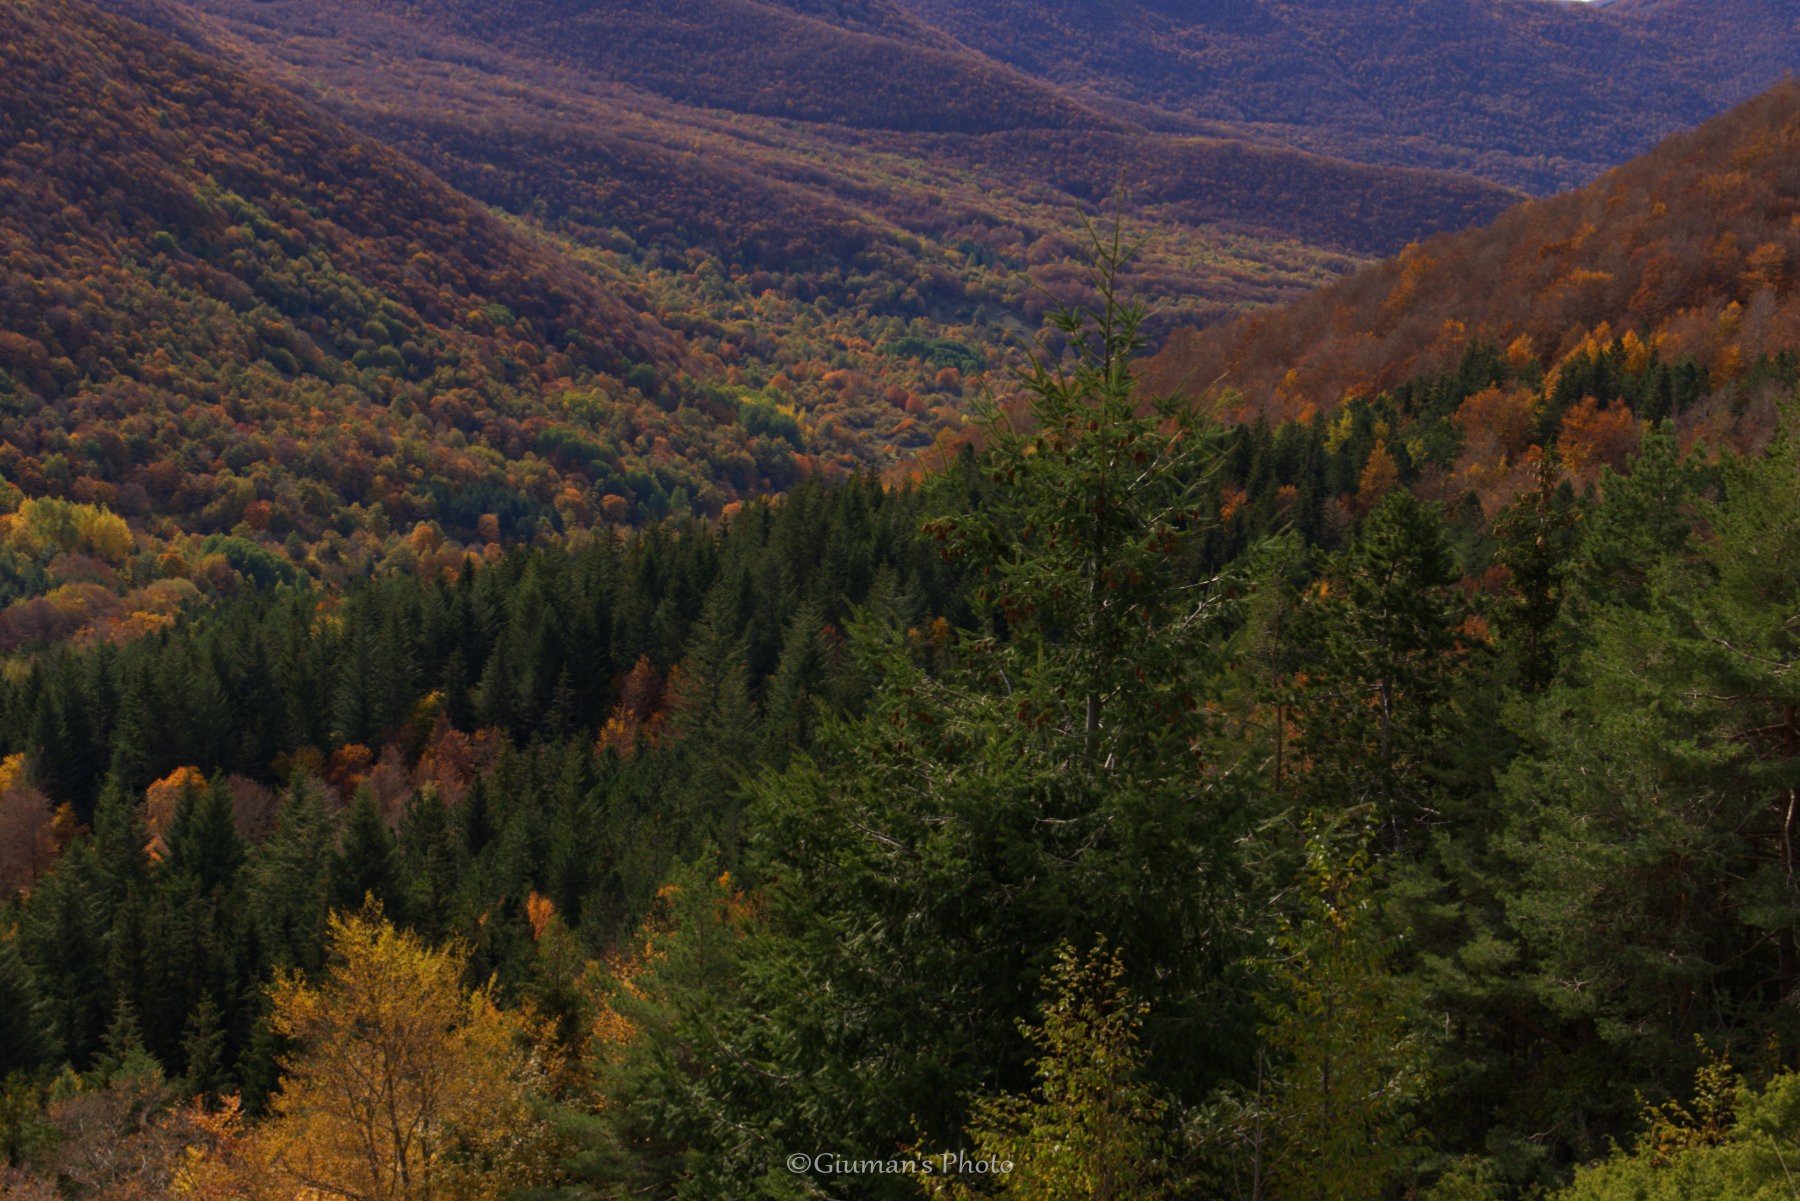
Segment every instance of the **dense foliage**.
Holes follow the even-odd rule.
[[[1573,1197],[1682,1181],[1689,1192],[1771,1179],[1763,1145],[1789,1146],[1794,942],[1791,560],[1800,525],[1800,413],[1755,457],[1682,450],[1666,422],[1589,486],[1550,465],[1476,538],[1407,488],[1372,489],[1330,542],[1296,527],[1223,551],[1232,467],[1263,434],[1227,434],[1179,405],[1145,404],[1128,370],[1141,315],[1113,298],[1117,241],[1102,246],[1095,310],[1056,317],[1069,350],[1028,373],[1029,425],[996,410],[989,444],[920,491],[889,492],[867,479],[744,508],[721,532],[696,524],[527,550],[431,576],[387,575],[332,596],[301,580],[250,590],[126,645],[42,651],[6,679],[4,792],[13,897],[0,955],[8,1097],[0,1138],[17,1170],[106,1193],[152,1177],[201,1195],[253,1195],[295,1171],[357,1180],[415,1164],[458,1196],[529,1184],[568,1196],[918,1196],[916,1175],[793,1167],[936,1154],[1006,1158],[1021,1174],[995,1187],[1063,1196],[1523,1198],[1620,1141],[1630,1151],[1577,1177]],[[456,1036],[419,1060],[451,1083],[441,1142],[358,1158],[331,1131],[366,1112],[329,1065],[362,1038],[434,1005]],[[128,1164],[97,1149],[114,1112],[139,1113]],[[1702,1052],[1732,1046],[1751,1067],[1738,1126],[1731,1075]],[[417,1006],[375,1010],[364,978],[420,991]],[[966,1174],[922,1181],[948,1196],[987,1186]],[[521,1114],[500,1142],[486,1119]]]
[[[1009,0],[972,7],[940,0],[899,0],[898,10],[1038,79],[1077,88],[1099,109],[1157,128],[1236,133],[1363,161],[1445,168],[1544,194],[1583,184],[1606,168],[1650,149],[1657,139],[1747,98],[1781,79],[1796,48],[1794,28],[1764,5],[1696,0],[1628,0],[1602,5],[1536,3],[1531,0],[1450,0],[1425,6],[1382,0],[1250,0],[1178,6],[1145,2],[1068,6],[1036,0]]]
[[[1552,422],[1587,397],[1604,405],[1621,393],[1620,374],[1642,377],[1652,357],[1669,371],[1687,357],[1723,388],[1725,413],[1669,396],[1670,380],[1647,416],[1676,416],[1671,399],[1683,401],[1684,428],[1703,427],[1715,439],[1767,381],[1761,361],[1792,352],[1800,309],[1795,300],[1793,264],[1800,245],[1792,219],[1800,204],[1792,147],[1800,137],[1800,89],[1785,83],[1572,193],[1514,208],[1486,229],[1429,239],[1380,265],[1282,308],[1226,327],[1174,336],[1145,373],[1152,387],[1188,380],[1237,390],[1245,412],[1275,420],[1331,411],[1349,397],[1370,398],[1421,374],[1446,371],[1477,342],[1498,346],[1516,369],[1531,364],[1555,387],[1559,366],[1580,355],[1611,362],[1589,363],[1547,416]],[[1770,427],[1770,409],[1763,402],[1762,433]],[[1489,419],[1503,436],[1505,421]]]
[[[300,108],[290,97],[144,29],[77,4],[13,6],[0,18],[21,59],[4,80],[4,212],[10,255],[0,317],[0,473],[31,496],[61,497],[149,519],[152,534],[233,532],[267,544],[318,542],[326,529],[376,534],[427,517],[467,541],[487,514],[509,538],[594,521],[614,496],[614,519],[695,505],[715,510],[738,494],[792,482],[792,446],[759,442],[736,421],[736,402],[684,374],[681,339],[566,259],[537,245],[399,158]],[[764,480],[754,458],[759,446],[778,478]]]
[[[898,219],[867,235],[847,268],[623,221],[568,176],[553,244],[203,55],[63,0],[0,9],[0,33],[37,50],[6,92],[8,264],[0,354],[0,1196],[32,1198],[888,1198],[1505,1199],[1787,1195],[1800,1134],[1795,1088],[1800,755],[1792,562],[1800,552],[1800,370],[1788,346],[1791,87],[1579,196],[1506,217],[1496,243],[1440,242],[1209,346],[1238,346],[1241,390],[1206,408],[1146,388],[1147,312],[1123,297],[1139,210],[1091,238],[1087,265],[1017,196],[963,209],[921,237]],[[864,50],[925,37],[898,9],[847,5],[807,31]],[[935,473],[914,485],[853,470],[930,412]],[[886,133],[839,134],[866,181],[929,183]],[[1008,144],[1046,173],[1114,134],[1035,131]],[[953,447],[964,378],[1017,372]],[[1057,287],[1033,309],[995,269],[1017,253]],[[1269,350],[1321,320],[1372,349]],[[430,143],[474,171],[501,146],[442,127]],[[1485,278],[1484,316],[1427,331],[1468,287]],[[1512,296],[1468,265],[1486,252],[1531,282]],[[984,153],[978,140],[942,133],[931,170]],[[1029,353],[999,348],[1020,315],[1047,320]],[[503,193],[528,175],[549,140],[522,144]],[[673,129],[647,118],[626,160]],[[379,101],[340,106],[412,130]],[[1633,237],[1603,261],[1603,218]],[[1706,202],[1719,237],[1682,235]],[[803,21],[746,4],[745,22]]]

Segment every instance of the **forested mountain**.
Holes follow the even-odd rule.
[[[609,493],[629,504],[645,498],[609,476],[634,468],[635,451],[604,455],[571,425],[567,395],[583,388],[638,400],[647,437],[674,438],[688,491],[731,486],[706,456],[735,453],[731,411],[713,410],[684,425],[671,411],[701,397],[680,337],[643,312],[642,298],[599,281],[392,153],[224,65],[81,3],[17,5],[0,14],[15,60],[3,81],[5,226],[11,253],[0,309],[1,472],[28,495],[105,505],[166,531],[228,532],[244,521],[256,535],[314,542],[353,509],[395,524],[432,516],[467,538],[490,512],[515,536],[557,516],[553,501],[567,493],[595,512]]]
[[[1782,79],[1800,60],[1800,26],[1789,9],[1748,0],[1653,0],[1608,6],[1523,0],[1456,0],[1422,5],[1398,0],[1215,0],[1193,3],[1049,3],[1007,0],[972,5],[932,0],[899,0],[921,22],[1037,79],[1060,84],[1101,111],[1156,128],[1195,128],[1191,123],[1364,161],[1430,166],[1460,171],[1542,194],[1573,186]]]
[[[1793,270],[1800,245],[1793,219],[1800,206],[1795,147],[1800,144],[1800,88],[1786,83],[1570,194],[1517,207],[1487,228],[1433,239],[1285,307],[1231,325],[1177,334],[1142,370],[1147,386],[1163,390],[1201,379],[1232,393],[1235,411],[1270,421],[1332,415],[1347,398],[1370,400],[1417,377],[1450,372],[1482,348],[1501,376],[1530,376],[1545,401],[1520,396],[1517,418],[1506,418],[1507,402],[1465,421],[1470,433],[1510,440],[1514,458],[1529,443],[1530,426],[1552,434],[1571,408],[1627,400],[1642,418],[1676,417],[1685,436],[1748,443],[1767,433],[1774,420],[1772,398],[1786,390],[1800,323]]]
[[[684,0],[673,5],[621,0],[597,6],[554,0],[486,4],[449,0],[405,6],[377,0],[367,6],[378,12],[403,12],[410,23],[510,50],[527,52],[697,106],[856,127],[985,133],[1014,128],[1117,128],[1118,122],[1087,109],[1058,90],[951,44],[904,20],[892,9],[871,21],[854,9],[841,23],[830,14],[749,0]]]
[[[748,496],[784,490],[809,471],[840,478],[924,421],[951,422],[963,372],[987,368],[987,351],[894,321],[890,345],[830,362],[843,327],[753,330],[751,315],[786,305],[782,325],[808,305],[738,280],[573,257],[570,246],[504,221],[398,154],[187,43],[85,4],[56,2],[8,7],[0,26],[17,59],[0,83],[0,216],[10,252],[0,296],[0,474],[9,511],[0,547],[0,639],[7,650],[67,636],[127,638],[165,623],[187,593],[229,591],[239,580],[346,579],[386,564],[460,561],[461,552],[596,525],[720,511]],[[784,369],[831,397],[863,409],[882,442],[872,447],[795,418]],[[869,381],[872,364],[892,365],[881,391]]]
[[[206,8],[256,22],[351,38],[375,13],[402,17],[408,26],[550,61],[689,105],[860,128],[989,134],[1014,129],[1150,129],[1279,144],[1364,162],[1447,169],[1543,194],[1577,184],[1779,80],[1800,60],[1800,33],[1790,12],[1746,0],[1594,6],[1530,0],[1464,0],[1421,6],[1394,0],[1238,0],[1200,4],[991,2],[974,5],[912,0],[870,5],[694,0],[678,5],[520,0],[501,5],[442,0],[412,6],[369,0],[308,16],[306,3],[207,0]]]
[[[1498,188],[1445,175],[1380,169],[1239,142],[1031,128],[982,135],[913,133],[750,117],[684,106],[558,63],[583,60],[549,48],[518,54],[447,32],[425,11],[378,5],[212,4],[202,9],[120,0],[113,5],[206,54],[227,56],[256,77],[275,80],[409,155],[475,199],[508,209],[539,233],[537,250],[684,337],[684,356],[669,387],[641,372],[550,377],[545,422],[489,443],[507,459],[537,456],[582,476],[522,499],[489,498],[441,527],[461,543],[484,510],[557,524],[688,511],[714,516],[745,491],[779,490],[806,473],[832,478],[918,452],[963,426],[966,397],[1006,383],[1017,337],[1035,329],[1052,295],[1072,295],[1080,279],[1067,260],[1079,233],[1078,204],[1101,202],[1128,168],[1133,227],[1179,229],[1133,267],[1130,285],[1162,306],[1161,325],[1212,320],[1289,296],[1353,267],[1363,253],[1492,215],[1516,197]],[[441,519],[436,507],[414,504],[387,522]]]
[[[1785,17],[1717,5],[1720,24],[1760,29],[1758,52],[1714,80],[1688,0],[1547,4],[991,7],[979,32],[915,0],[683,0],[675,5],[23,0],[0,8],[0,1200],[294,1201],[1740,1201],[1791,1196],[1800,1151],[1800,85],[1785,84],[1576,192],[1499,211],[1515,194],[1463,177],[1310,155],[1270,143],[1322,137],[1379,161],[1451,159],[1519,171],[1553,142],[1577,155],[1539,174],[1582,171],[1780,59]],[[1649,97],[1607,137],[1540,95],[1477,71],[1475,48],[1607,107]],[[1257,69],[1318,81],[1345,104],[1325,123],[1256,83]],[[1443,141],[1418,142],[1405,99],[1458,88]],[[1197,46],[1225,71],[1186,111],[1156,80],[1194,77]],[[1580,67],[1632,58],[1642,78],[1602,101]],[[1122,164],[1132,176],[1111,222],[1090,223]],[[1528,138],[1499,142],[1498,114],[1531,114]]]
[[[1063,207],[1110,196],[1124,174],[1135,207],[1187,226],[1214,224],[1354,251],[1391,251],[1422,230],[1461,227],[1513,199],[1506,190],[1441,174],[1364,169],[1337,159],[1229,140],[1166,136],[1082,110],[1059,93],[964,51],[915,65],[913,43],[881,42],[890,68],[846,66],[814,41],[873,44],[877,38],[756,2],[688,10],[564,7],[538,0],[514,6],[272,3],[206,0],[185,10],[212,19],[223,43],[246,42],[289,66],[290,87],[320,91],[352,121],[375,128],[467,188],[517,210],[560,217],[576,206],[591,225],[617,226],[638,241],[659,241],[683,225],[693,240],[763,266],[801,263],[796,240],[823,222],[828,246],[892,252],[896,234],[939,238],[960,226],[1017,223],[999,189],[1017,202],[1048,183]],[[702,161],[670,164],[668,152],[703,148]],[[1061,225],[1035,203],[1028,219],[1040,227]],[[562,180],[538,182],[546,167],[554,177],[578,177],[585,196]],[[1189,291],[1209,295],[1203,268]],[[479,64],[479,71],[446,71],[444,63]],[[727,39],[732,52],[722,54],[706,38]]]
[[[39,1195],[277,1197],[407,1173],[443,1196],[980,1197],[985,1176],[1125,1180],[1126,1195],[1218,1199],[1380,1198],[1746,1196],[1784,1182],[1778,1151],[1792,1139],[1796,892],[1786,864],[1793,730],[1790,545],[1800,522],[1794,410],[1759,458],[1684,452],[1668,422],[1590,480],[1540,454],[1532,487],[1495,514],[1433,503],[1366,466],[1342,524],[1236,528],[1273,475],[1316,497],[1375,421],[1219,429],[1179,403],[1146,407],[1128,370],[1141,312],[1060,317],[1076,357],[1028,379],[1028,422],[1005,423],[921,490],[807,484],[728,523],[589,536],[329,590],[301,581],[243,590],[127,644],[45,649],[0,675],[0,846],[14,895],[0,942],[3,1180]],[[1439,396],[1510,368],[1481,355],[1371,403]]]

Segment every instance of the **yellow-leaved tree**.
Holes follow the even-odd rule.
[[[484,1201],[543,1180],[551,1157],[545,1130],[531,1112],[526,1096],[537,1070],[523,1018],[498,1009],[485,988],[469,992],[459,985],[467,957],[459,947],[436,949],[390,923],[373,906],[356,915],[334,914],[330,920],[331,962],[316,986],[297,974],[282,975],[271,987],[272,1026],[298,1048],[284,1063],[282,1080],[268,1120],[255,1129],[230,1170],[239,1196],[341,1198],[351,1201]],[[190,1171],[195,1193],[205,1194],[206,1173]]]
[[[1032,1095],[985,1096],[974,1100],[966,1130],[974,1149],[971,1153],[928,1156],[919,1182],[927,1195],[940,1201],[969,1201],[989,1197],[1028,1201],[1152,1201],[1167,1194],[1166,1102],[1142,1079],[1138,1030],[1148,1007],[1128,993],[1120,953],[1101,944],[1084,957],[1065,941],[1045,982],[1052,995],[1041,1006],[1039,1024],[1020,1028],[1041,1053],[1032,1063],[1038,1084]]]

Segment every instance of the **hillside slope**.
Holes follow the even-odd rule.
[[[708,492],[716,508],[734,493],[712,460],[747,454],[745,433],[696,408],[681,422],[665,410],[698,395],[682,339],[624,297],[395,154],[213,59],[76,0],[34,0],[0,9],[10,68],[0,79],[0,224],[9,253],[0,299],[0,473],[30,496],[68,497],[144,517],[156,531],[235,532],[273,545],[292,535],[296,556],[330,529],[384,535],[393,526],[431,519],[470,539],[490,514],[500,532],[526,537],[544,526],[665,505],[672,491]],[[575,427],[566,398],[576,392],[613,432],[604,438]]]
[[[1346,395],[1371,397],[1411,377],[1451,368],[1472,342],[1487,341],[1550,369],[1589,342],[1628,335],[1670,361],[1687,355],[1722,385],[1740,377],[1762,358],[1800,345],[1800,297],[1794,293],[1800,246],[1800,84],[1788,83],[1664,144],[1574,193],[1517,206],[1488,227],[1435,238],[1288,305],[1225,327],[1177,334],[1144,371],[1154,387],[1215,380],[1242,393],[1247,409],[1276,418],[1332,408]]]
[[[1756,93],[1800,64],[1800,30],[1787,7],[1746,0],[1637,0],[1607,7],[1527,0],[1233,0],[1228,3],[993,0],[974,6],[945,0],[898,0],[918,20],[1032,77],[1066,88],[1101,109],[1173,129],[1188,121],[1222,123],[1239,133],[1353,158],[1459,170],[1542,194],[1584,183],[1606,168],[1648,149],[1661,136],[1692,124]]]
[[[634,85],[677,102],[767,116],[871,128],[976,132],[1025,127],[1116,128],[1120,123],[1091,110],[1062,92],[928,31],[889,6],[852,6],[843,16],[750,0],[611,0],[598,6],[571,0],[423,0],[357,0],[325,18],[342,30],[372,12],[397,16],[437,34],[457,36]],[[296,10],[289,0],[276,0],[271,12],[277,19]]]
[[[1123,176],[1141,205],[1167,205],[1181,224],[1221,223],[1263,238],[1291,239],[1363,255],[1394,250],[1419,231],[1462,227],[1515,199],[1506,189],[1445,174],[1396,172],[1269,146],[1151,133],[1088,110],[1062,92],[959,47],[887,6],[834,6],[829,20],[750,0],[697,0],[676,8],[534,0],[491,6],[444,0],[415,6],[368,0],[326,5],[319,0],[195,0],[184,10],[210,25],[222,43],[254,48],[258,70],[287,71],[288,86],[319,94],[351,122],[373,128],[484,199],[506,177],[506,207],[519,207],[540,172],[518,168],[519,149],[617,195],[586,208],[637,238],[653,225],[692,227],[695,242],[733,257],[748,247],[760,266],[790,266],[814,232],[784,238],[770,226],[824,222],[837,228],[821,249],[842,256],[859,248],[835,236],[864,214],[927,237],[941,232],[944,209],[991,208],[993,191],[1050,192],[1042,207],[1066,209],[1110,195]],[[659,183],[685,175],[676,195],[646,205],[630,182]],[[934,198],[918,196],[913,181],[869,176],[929,174]],[[851,243],[881,236],[864,222]]]

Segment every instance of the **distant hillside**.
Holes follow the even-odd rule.
[[[1411,377],[1451,369],[1471,344],[1484,340],[1549,369],[1597,338],[1602,344],[1627,335],[1670,362],[1686,356],[1723,385],[1746,374],[1763,357],[1800,348],[1800,296],[1794,292],[1800,256],[1800,84],[1785,84],[1605,175],[1579,192],[1517,206],[1486,228],[1428,239],[1396,257],[1280,308],[1226,326],[1177,334],[1144,371],[1156,388],[1217,385],[1241,391],[1247,410],[1276,418],[1335,407],[1345,395],[1371,397]]]
[[[1605,9],[1607,17],[1666,46],[1671,69],[1710,99],[1721,104],[1735,103],[1757,94],[1773,82],[1800,71],[1800,12],[1791,5],[1757,0],[1613,0]]]
[[[778,437],[758,453],[729,405],[691,379],[684,339],[644,313],[641,297],[620,295],[395,154],[221,63],[76,0],[38,0],[0,7],[10,69],[0,76],[0,234],[10,253],[0,292],[0,475],[26,494],[102,505],[145,520],[152,533],[233,533],[302,558],[320,537],[386,533],[434,519],[451,535],[478,541],[611,517],[651,516],[701,500],[715,509],[745,490],[792,478],[792,447]]]
[[[1022,187],[1047,185],[1090,207],[1105,203],[1123,180],[1133,203],[1186,225],[1225,225],[1271,237],[1341,247],[1361,253],[1389,253],[1420,235],[1482,222],[1519,197],[1482,181],[1434,171],[1377,167],[1235,139],[1034,129],[981,136],[937,135],[913,137],[915,150],[934,163],[1003,174]]]
[[[1608,6],[1517,0],[1218,0],[1201,4],[1135,0],[988,0],[974,5],[950,0],[896,0],[911,16],[987,55],[1129,119],[1176,129],[1186,120],[1223,123],[1239,133],[1357,159],[1459,170],[1543,194],[1573,186],[1769,85],[1800,65],[1800,33],[1792,6],[1757,0],[1627,0]]]
[[[1463,177],[1357,166],[1339,159],[1235,141],[1156,134],[1105,117],[928,29],[890,4],[763,4],[745,0],[697,0],[676,7],[621,4],[571,7],[560,0],[514,0],[500,7],[445,0],[403,6],[390,0],[194,0],[189,9],[296,72],[289,83],[316,91],[348,119],[405,148],[471,194],[518,211],[574,205],[641,240],[683,229],[687,242],[777,268],[817,254],[845,258],[885,239],[868,217],[928,236],[942,232],[949,211],[993,209],[995,187],[1030,195],[1063,226],[1075,205],[1106,199],[1124,178],[1140,205],[1163,205],[1182,224],[1211,223],[1356,253],[1389,253],[1422,232],[1459,227],[1495,214],[1517,194]],[[782,119],[753,123],[712,109]],[[855,152],[861,146],[881,153],[885,163]],[[912,186],[927,174],[932,195]]]
[[[890,6],[799,4],[789,7],[750,0],[612,0],[598,5],[572,0],[365,0],[342,7],[345,21],[364,5],[402,15],[421,26],[627,82],[684,103],[774,117],[885,129],[984,132],[1015,128],[1108,128],[1120,125],[1055,89],[921,28]]]

